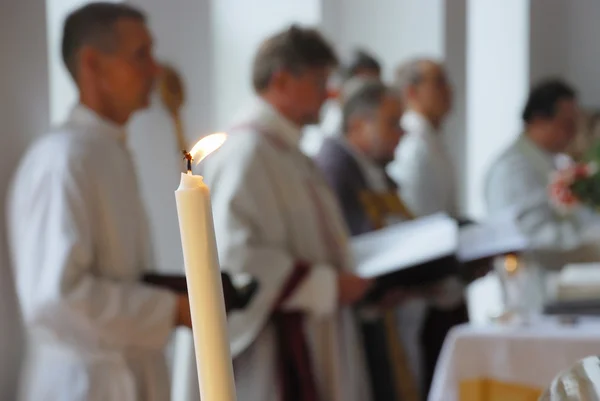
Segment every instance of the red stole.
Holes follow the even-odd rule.
[[[282,312],[276,310],[273,315],[273,322],[276,328],[277,342],[278,373],[281,395],[281,401],[315,401],[319,399],[313,372],[312,363],[309,350],[304,331],[304,315],[299,312]],[[295,267],[286,284],[277,303],[276,308],[280,307],[293,293],[310,272],[310,266],[299,262]]]

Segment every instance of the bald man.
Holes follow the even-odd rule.
[[[444,121],[451,109],[452,92],[443,66],[434,60],[418,59],[401,66],[396,72],[395,86],[403,96],[407,109],[401,120],[402,127],[407,133],[396,149],[394,162],[388,166],[388,173],[399,185],[402,197],[413,212],[420,217],[440,212],[456,217],[458,213],[456,199],[456,187],[453,166],[442,140],[442,129]]]

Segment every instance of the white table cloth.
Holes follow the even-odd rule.
[[[540,321],[525,327],[464,325],[456,328],[449,334],[440,357],[428,401],[494,401],[498,400],[525,401],[535,401],[556,375],[586,356],[600,355],[600,320],[593,319],[582,320],[574,325],[562,325],[554,318],[545,318]]]

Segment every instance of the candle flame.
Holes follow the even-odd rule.
[[[227,138],[227,134],[223,133],[215,133],[206,136],[200,139],[192,148],[189,152],[189,154],[196,164],[197,164],[205,158],[210,154],[219,148],[225,142]]]

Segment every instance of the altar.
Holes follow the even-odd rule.
[[[466,325],[457,327],[449,334],[440,357],[428,401],[536,401],[555,376],[584,357],[600,354],[600,319],[594,318],[581,319],[573,324],[564,324],[552,317],[542,317],[526,326],[479,325]]]

